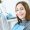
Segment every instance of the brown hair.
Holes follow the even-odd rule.
[[[18,2],[16,5],[16,6],[21,3],[25,8],[26,10],[26,17],[24,18],[29,19],[28,17],[29,15],[29,7],[27,3],[23,1],[22,2]],[[19,18],[17,16],[17,18],[19,22]]]

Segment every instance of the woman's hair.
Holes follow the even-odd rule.
[[[19,2],[16,4],[16,6],[21,3],[24,7],[26,11],[26,15],[25,18],[28,19],[30,18],[28,18],[29,14],[29,7],[27,3],[23,1]],[[19,18],[17,16],[18,21],[19,23]],[[20,21],[21,21],[21,20],[20,19]]]

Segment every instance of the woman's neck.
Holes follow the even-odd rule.
[[[21,19],[22,21],[26,19],[24,18]]]

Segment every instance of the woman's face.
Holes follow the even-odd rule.
[[[26,12],[26,11],[23,5],[21,3],[17,5],[16,8],[16,16],[17,16],[21,19],[25,18]]]

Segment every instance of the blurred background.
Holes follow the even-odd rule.
[[[5,23],[6,21],[9,25],[9,27],[10,25],[12,30],[12,28],[15,24],[17,21],[16,19],[15,8],[16,3],[20,1],[24,1],[28,3],[29,7],[29,14],[28,18],[30,19],[30,0],[0,0],[0,20],[2,21],[3,20],[4,21],[5,19]]]

